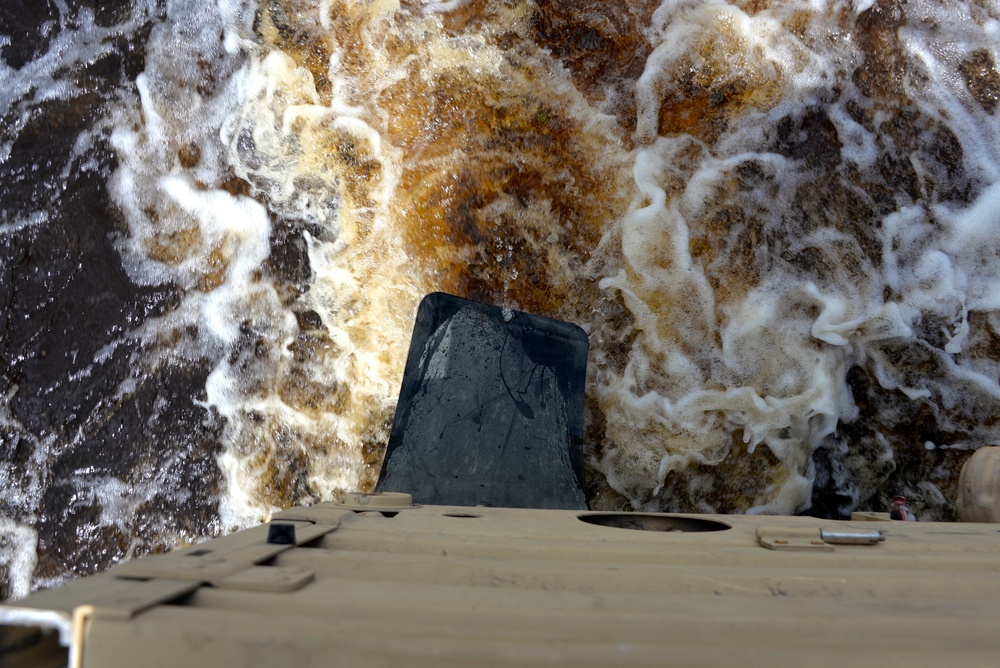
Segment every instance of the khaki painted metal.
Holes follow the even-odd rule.
[[[959,518],[964,522],[1000,522],[1000,447],[993,446],[978,449],[964,465],[960,474],[957,507]]]
[[[0,665],[155,666],[401,666],[535,665],[850,666],[1000,666],[1000,525],[890,522],[871,513],[854,521],[826,521],[800,517],[619,515],[604,513],[410,505],[408,496],[359,497],[278,513],[271,522],[295,526],[295,544],[269,544],[266,525],[178,551],[123,564],[115,570],[0,607],[2,622],[53,628],[51,651],[60,636],[71,649],[47,664],[37,658],[43,649],[25,642],[24,632],[9,629],[0,641],[8,650]]]

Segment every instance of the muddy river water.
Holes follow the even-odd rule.
[[[996,0],[742,0],[601,2],[597,0],[141,0],[5,2],[0,12],[0,586],[4,598],[257,522],[276,508],[328,499],[341,490],[372,489],[388,435],[417,303],[436,290],[576,322],[591,341],[585,418],[588,501],[593,508],[844,516],[855,510],[884,510],[902,493],[921,519],[953,519],[958,469],[974,449],[1000,440],[1000,7]]]

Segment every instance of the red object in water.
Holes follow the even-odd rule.
[[[906,505],[906,498],[903,496],[896,496],[893,500],[893,508],[890,512],[890,518],[894,520],[903,521],[912,521]]]

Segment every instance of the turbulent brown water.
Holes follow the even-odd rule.
[[[274,508],[328,499],[339,490],[372,488],[393,412],[413,317],[422,294],[438,290],[577,322],[591,337],[586,421],[589,503],[596,508],[843,516],[856,509],[884,510],[894,494],[905,494],[921,519],[952,519],[957,471],[973,449],[997,441],[1000,390],[1000,4],[986,0],[651,2],[302,0],[116,3],[53,0],[0,9],[0,307],[0,573],[5,597],[258,521]]]

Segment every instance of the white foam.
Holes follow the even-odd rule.
[[[829,117],[835,126],[838,138],[842,145],[841,154],[845,160],[853,163],[860,169],[866,169],[874,166],[879,156],[879,152],[873,135],[850,116],[842,105],[833,105],[829,111]]]
[[[599,228],[605,240],[580,282],[595,278],[610,303],[621,297],[638,333],[625,362],[595,369],[592,394],[608,422],[602,470],[635,507],[662,509],[669,478],[695,464],[718,465],[738,431],[752,456],[770,452],[772,484],[742,506],[758,513],[799,511],[810,503],[811,453],[840,423],[859,417],[845,374],[853,364],[869,364],[880,385],[945,410],[961,404],[965,388],[980,397],[997,394],[995,363],[962,357],[980,338],[970,323],[984,310],[995,320],[1000,290],[995,261],[1000,173],[998,120],[973,101],[957,71],[968,54],[984,48],[996,59],[1000,25],[976,8],[912,0],[905,9],[910,23],[899,31],[912,78],[905,82],[913,106],[950,129],[961,146],[974,202],[910,201],[877,221],[881,258],[832,251],[860,245],[836,226],[800,231],[790,201],[816,177],[800,160],[775,154],[775,124],[819,107],[838,135],[843,170],[876,180],[885,139],[875,133],[892,119],[891,109],[870,113],[875,132],[847,104],[867,105],[851,79],[861,61],[849,21],[874,3],[807,0],[773,3],[752,15],[729,3],[665,1],[643,28],[653,49],[636,89],[638,149],[629,157],[635,204],[621,219],[562,222]],[[460,149],[441,158],[431,145],[405,150],[389,141],[389,112],[379,107],[381,94],[410,77],[434,84],[439,75],[497,82],[498,102],[523,66],[541,89],[538,98],[580,123],[579,152],[613,164],[621,137],[609,118],[583,100],[567,68],[542,53],[507,53],[491,40],[504,29],[518,35],[529,6],[486,9],[498,23],[481,34],[446,32],[442,15],[464,8],[463,1],[427,2],[412,12],[392,2],[344,4],[362,27],[341,44],[337,35],[316,38],[329,51],[327,100],[309,71],[253,33],[255,2],[172,0],[153,29],[137,97],[111,113],[120,165],[110,183],[131,232],[120,240],[125,270],[140,285],[177,284],[181,305],[99,350],[94,365],[137,340],[148,346],[144,365],[179,359],[212,361],[204,404],[225,418],[221,520],[226,530],[261,520],[277,503],[262,488],[286,455],[306,458],[306,502],[361,485],[362,444],[379,440],[396,394],[415,306],[441,273],[439,256],[411,257],[403,239],[401,173],[425,160],[439,160],[442,172],[464,163]],[[85,8],[78,28],[63,27],[46,54],[16,73],[1,64],[0,112],[28,110],[26,82],[41,82],[29,102],[76,95],[75,84],[52,75],[62,67],[94,60],[111,48]],[[711,132],[697,124],[687,133],[659,136],[660,106],[689,95],[678,74],[701,73],[695,88],[730,83],[746,98]],[[264,271],[274,217],[313,231],[305,236],[312,275],[305,295],[292,305]],[[916,342],[931,317],[941,335],[943,379],[914,375],[879,351],[884,341]],[[138,490],[127,481],[81,477],[78,485],[106,508],[103,521],[119,526],[163,481]],[[755,278],[727,277],[721,248],[753,235]],[[761,227],[751,231],[731,222],[705,234],[706,219],[727,196]],[[303,35],[334,27],[332,2],[297,4]],[[829,276],[793,268],[776,253],[779,246],[791,255],[809,249],[836,260]],[[378,175],[345,186],[351,172],[329,149],[346,140]],[[295,311],[316,311],[323,325],[314,347],[303,353]],[[912,162],[922,189],[942,178],[932,160],[916,153],[896,157]],[[614,340],[591,303],[575,312],[597,341]],[[230,169],[253,186],[255,200],[213,188]],[[46,223],[40,213],[2,221],[0,232]],[[183,167],[177,151],[193,145],[200,150],[198,165]],[[72,158],[85,166],[92,136],[83,134]],[[483,211],[498,219],[513,208],[509,196]],[[215,89],[201,93],[204,58],[211,62]],[[134,30],[154,9],[140,5],[124,30]],[[760,185],[748,184],[735,176],[744,167],[760,171]],[[413,47],[405,57],[393,56],[385,46],[395,39]],[[513,257],[509,244],[490,249],[499,265]],[[715,507],[693,491],[687,501],[708,512]],[[796,11],[809,20],[797,33],[788,28]],[[568,264],[552,241],[551,265]],[[691,490],[708,489],[709,480],[691,480]],[[518,277],[504,284],[515,301]],[[136,380],[127,378],[117,392],[130,392]],[[35,504],[32,481],[22,501]],[[595,345],[598,361],[613,356]]]
[[[69,20],[70,11],[65,2],[56,2],[59,15],[59,26],[51,40],[46,51],[16,70],[0,60],[0,78],[5,84],[0,90],[0,115],[6,116],[16,105],[21,111],[10,130],[13,135],[27,122],[31,108],[47,100],[70,99],[84,92],[70,76],[58,76],[63,71],[70,71],[93,63],[118,48],[112,38],[123,33],[132,33],[155,13],[155,1],[132,3],[132,14],[123,24],[106,27],[99,26],[94,20],[93,9],[84,6],[75,9],[73,21]]]
[[[227,150],[220,136],[224,124],[244,103],[241,93],[248,71],[239,69],[253,43],[243,35],[249,34],[255,8],[248,2],[220,2],[217,6],[177,0],[167,4],[167,20],[155,26],[148,45],[147,70],[136,80],[141,114],[119,112],[111,143],[119,153],[120,165],[110,181],[111,192],[125,214],[131,234],[120,242],[126,271],[136,283],[154,285],[172,281],[182,290],[182,301],[174,311],[148,321],[130,336],[146,343],[149,351],[144,363],[154,365],[171,358],[220,359],[206,386],[206,404],[227,418],[229,439],[240,436],[232,423],[241,421],[246,385],[253,385],[254,378],[241,378],[224,356],[237,341],[246,321],[283,350],[295,332],[294,316],[281,304],[274,289],[259,271],[270,252],[270,218],[265,208],[256,200],[203,186],[218,180],[225,170]],[[240,528],[259,520],[267,510],[245,490],[255,487],[227,462],[235,456],[227,451],[220,460],[227,488],[221,500],[220,515],[225,529]],[[127,513],[109,501],[116,493],[111,482],[87,481],[92,490],[105,490],[101,500],[108,515],[123,516]],[[197,164],[186,167],[177,159],[179,150],[197,146]],[[174,332],[196,332],[194,339],[185,335],[169,349],[159,350],[159,342]],[[197,83],[205,77],[205,62],[212,68],[210,86],[203,90]],[[100,362],[123,342],[116,342],[97,354]],[[148,496],[147,490],[139,490],[129,506]],[[118,392],[130,389],[126,380]],[[155,481],[147,488],[155,493]]]
[[[423,12],[428,13],[445,14],[456,10],[468,4],[470,0],[447,0],[443,2],[432,0],[421,0],[422,6],[421,8]]]
[[[875,5],[875,0],[851,0],[851,7],[855,15],[860,14],[868,10]]]
[[[0,517],[0,564],[6,566],[9,579],[10,599],[15,600],[26,596],[32,591],[32,575],[37,563],[36,551],[38,539],[36,530],[29,525],[21,524],[5,517]]]
[[[914,77],[905,83],[914,102],[926,116],[946,125],[962,145],[964,173],[984,185],[971,205],[947,203],[903,207],[881,219],[882,257],[858,272],[851,256],[836,257],[835,247],[860,248],[852,237],[831,227],[814,229],[801,238],[790,238],[781,221],[796,214],[785,209],[793,193],[811,176],[801,163],[767,153],[776,121],[812,105],[822,105],[840,140],[842,163],[861,171],[878,169],[880,139],[846,110],[850,94],[830,103],[829,86],[848,87],[859,58],[848,31],[823,2],[783,3],[749,16],[726,3],[663,2],[655,14],[649,34],[655,48],[637,85],[638,121],[634,139],[645,147],[636,153],[635,180],[644,198],[615,231],[620,237],[621,261],[603,258],[607,271],[598,285],[620,293],[640,333],[621,376],[602,370],[597,394],[608,418],[609,449],[601,463],[612,486],[636,503],[660,493],[667,474],[682,470],[700,454],[725,448],[725,435],[738,427],[749,444],[766,443],[789,473],[750,509],[754,512],[792,512],[808,506],[812,450],[843,421],[859,415],[844,378],[849,366],[870,360],[883,388],[900,390],[913,400],[932,400],[944,406],[960,401],[946,383],[975,383],[975,392],[994,396],[998,384],[981,371],[990,364],[942,359],[951,380],[914,377],[876,351],[882,341],[914,341],[921,321],[932,316],[943,321],[941,356],[958,355],[971,341],[970,312],[998,309],[997,240],[997,120],[972,100],[958,71],[963,58],[976,49],[996,50],[985,35],[996,29],[991,21],[971,17],[969,7],[915,1],[906,5],[907,26],[900,30],[904,56]],[[780,261],[737,298],[717,295],[710,279],[725,266],[706,266],[689,252],[692,244],[740,164],[768,165],[766,180],[774,189],[741,193],[738,203],[744,213],[764,220],[757,242],[773,239],[793,249],[817,249],[834,263],[833,274],[815,279],[788,272]],[[706,142],[682,135],[658,137],[659,109],[664,100],[682,99],[679,74],[707,67],[709,57],[725,64],[716,78],[754,76],[779,96],[739,111],[718,138]],[[920,179],[942,187],[943,170],[916,154],[911,159]],[[793,11],[815,12],[801,39],[783,27]],[[702,46],[718,35],[732,36],[722,50]],[[853,2],[854,17],[871,7],[872,2]],[[874,113],[875,125],[893,121],[888,114]],[[888,301],[883,296],[888,288],[899,297]]]
[[[49,470],[49,452],[55,441],[55,437],[38,438],[13,417],[8,404],[19,388],[13,384],[4,396],[0,397],[0,427],[18,446],[18,451],[28,450],[29,454],[18,463],[13,462],[0,462],[0,487],[3,491],[3,504],[18,514],[14,517],[0,517],[0,564],[7,566],[11,597],[16,599],[28,595],[32,589],[32,575],[37,562],[37,531],[33,528],[38,517],[39,507],[48,482]]]

